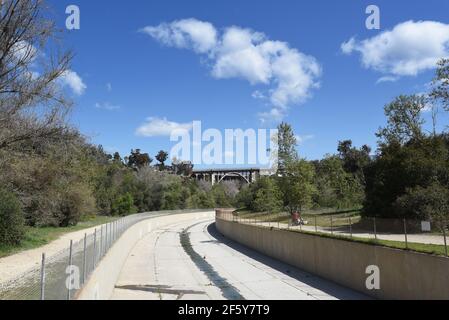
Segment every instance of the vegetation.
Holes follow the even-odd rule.
[[[385,106],[387,125],[378,131],[379,144],[375,155],[371,154],[371,147],[364,145],[360,149],[353,147],[351,140],[341,141],[338,146],[338,154],[328,155],[322,160],[310,162],[300,157],[296,152],[296,138],[290,125],[284,123],[279,126],[279,162],[277,176],[269,178],[273,183],[267,183],[243,190],[238,202],[241,206],[254,211],[265,211],[267,207],[274,207],[273,213],[278,210],[278,199],[282,200],[284,210],[291,213],[316,208],[354,209],[362,208],[362,216],[368,217],[412,219],[432,221],[435,228],[447,228],[449,217],[449,135],[444,130],[439,133],[437,124],[442,111],[449,111],[449,60],[445,59],[438,64],[433,90],[428,95],[401,95]],[[257,194],[264,195],[271,192],[275,183],[279,192],[274,192],[272,197],[266,197],[263,208],[257,208]],[[432,131],[426,131],[426,112],[431,112],[432,124]]]
[[[238,183],[226,182],[214,186],[190,179],[193,164],[175,159],[168,165],[168,153],[162,150],[154,156],[158,163],[152,166],[153,158],[141,149],[133,149],[124,159],[119,153],[109,154],[100,146],[93,145],[75,128],[68,124],[66,117],[73,105],[62,84],[64,77],[70,76],[71,53],[59,51],[59,32],[48,18],[42,0],[5,0],[0,22],[0,139],[0,246],[12,246],[27,242],[30,234],[51,228],[72,229],[90,217],[100,216],[117,217],[139,212],[178,209],[240,206],[254,212],[262,212],[267,215],[288,211],[284,218],[297,211],[328,208],[345,209],[363,208],[362,215],[389,218],[394,217],[433,220],[442,228],[446,226],[449,213],[449,134],[438,130],[441,113],[449,111],[449,60],[442,59],[439,63],[431,92],[426,95],[401,95],[385,106],[387,125],[378,131],[379,144],[374,156],[369,146],[355,147],[350,139],[340,142],[336,152],[318,161],[309,161],[298,154],[296,137],[291,126],[286,123],[279,124],[278,147],[278,171],[273,177],[261,177],[256,183],[242,188]],[[425,111],[432,115],[432,132],[426,131]]]

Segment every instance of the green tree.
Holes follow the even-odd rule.
[[[165,170],[165,162],[167,161],[168,157],[169,156],[167,152],[161,150],[156,156],[156,160],[160,162],[159,168],[161,171]]]
[[[436,75],[433,81],[433,89],[430,95],[431,98],[434,102],[441,103],[443,107],[446,111],[449,111],[449,59],[441,59],[438,63],[437,68]]]
[[[315,170],[313,165],[309,162],[303,159],[299,159],[288,163],[284,175],[280,181],[282,182],[284,193],[283,191],[284,204],[291,213],[304,210],[306,208],[311,206],[313,197],[317,191],[314,182]]]
[[[112,205],[112,214],[122,216],[135,213],[137,211],[134,205],[134,201],[132,196],[130,193],[126,193],[115,200]]]
[[[448,225],[449,221],[449,188],[438,183],[433,183],[428,187],[423,187],[419,186],[407,190],[406,194],[398,198],[395,203],[395,208],[400,216],[412,219],[429,220],[434,222],[434,223],[440,230]]]
[[[135,169],[139,169],[150,166],[153,161],[154,160],[150,157],[148,153],[141,153],[141,152],[141,149],[131,150],[131,154],[128,158],[128,166]]]
[[[18,245],[24,237],[25,228],[24,230],[24,219],[20,204],[16,196],[12,193],[0,187],[0,244],[13,245]]]
[[[411,140],[419,140],[423,138],[423,126],[425,121],[422,116],[422,112],[426,107],[426,98],[421,95],[412,95],[410,96],[402,95],[398,97],[391,103],[385,106],[385,114],[387,118],[387,125],[385,128],[381,128],[377,134],[377,137],[381,139],[381,143],[398,143],[402,145]]]
[[[297,140],[291,125],[285,123],[281,123],[278,127],[278,137],[277,141],[278,147],[278,173],[282,175],[285,171],[289,163],[298,159],[298,156],[296,148],[297,146]]]
[[[337,156],[327,156],[326,158],[315,163],[316,172],[315,181],[315,185],[319,191],[314,198],[316,204],[320,207],[336,208],[343,209],[361,207],[364,199],[364,187],[356,175],[350,173],[345,170],[343,160]]]
[[[282,197],[279,189],[277,185],[273,179],[268,177],[263,177],[258,182],[259,187],[256,191],[253,202],[252,207],[253,211],[262,212],[277,213],[281,211],[283,206]]]

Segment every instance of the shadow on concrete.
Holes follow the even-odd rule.
[[[227,238],[220,233],[217,229],[215,223],[211,223],[207,229],[208,233],[220,243],[229,247],[277,271],[282,273],[287,276],[297,280],[307,285],[315,288],[340,300],[371,300],[371,298],[354,290],[344,287],[329,280],[324,279],[301,270],[295,267],[279,261],[258,252],[252,249]]]

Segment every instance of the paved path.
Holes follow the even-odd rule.
[[[182,299],[190,300],[221,299],[239,300],[247,299],[264,300],[268,299],[287,300],[323,300],[346,299],[366,299],[366,297],[351,290],[306,273],[255,252],[228,240],[217,233],[212,220],[200,220],[173,225],[149,234],[136,244],[123,268],[111,299],[159,300]]]

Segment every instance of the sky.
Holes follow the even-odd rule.
[[[338,141],[351,139],[357,147],[367,144],[375,149],[377,140],[375,133],[386,122],[383,106],[400,94],[424,93],[433,77],[435,62],[440,58],[449,56],[449,2],[444,0],[410,1],[353,1],[349,0],[279,1],[252,0],[242,1],[167,0],[161,1],[49,0],[57,26],[64,29],[67,16],[65,12],[68,5],[77,5],[80,10],[80,29],[65,32],[64,44],[76,53],[70,73],[66,78],[66,88],[76,103],[70,121],[95,143],[100,144],[109,152],[119,151],[124,156],[132,149],[139,148],[154,155],[160,150],[170,150],[174,145],[169,136],[170,130],[178,128],[190,129],[192,121],[201,121],[203,129],[245,129],[275,128],[280,121],[291,123],[298,137],[300,155],[311,160],[336,152]],[[380,10],[380,29],[367,30],[366,25],[366,7],[376,5]]]

